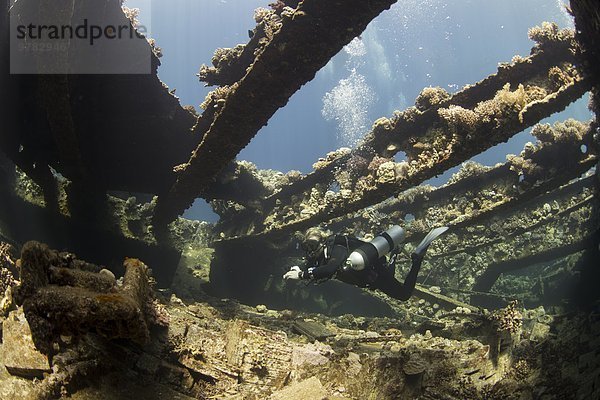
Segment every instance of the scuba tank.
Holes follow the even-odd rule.
[[[405,237],[405,233],[404,229],[397,225],[395,225],[374,238],[369,242],[365,243],[353,251],[348,257],[345,262],[344,269],[363,270],[366,266],[375,262],[379,259],[397,248],[403,241]]]

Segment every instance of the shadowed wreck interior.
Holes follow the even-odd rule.
[[[0,243],[2,334],[0,395],[48,399],[67,394],[75,398],[130,398],[132,393],[164,393],[169,398],[421,398],[425,399],[600,398],[598,290],[598,122],[600,6],[591,0],[570,1],[577,30],[560,29],[550,22],[530,29],[531,54],[499,64],[497,72],[452,94],[441,88],[424,88],[412,106],[375,120],[356,147],[335,150],[316,160],[310,173],[265,171],[235,158],[278,110],[336,54],[395,2],[390,0],[332,2],[286,0],[256,12],[256,25],[247,44],[230,49],[216,49],[211,66],[201,66],[199,80],[217,88],[206,97],[201,112],[180,105],[179,100],[157,76],[161,53],[156,44],[143,42],[151,53],[151,75],[10,75],[7,9],[2,10],[0,140]],[[367,238],[397,223],[406,228],[404,260],[432,227],[450,226],[444,240],[432,243],[413,298],[404,304],[382,294],[329,281],[319,285],[290,285],[280,279],[289,266],[301,262],[295,233],[317,225]],[[471,158],[531,127],[535,141],[494,167],[477,164]],[[589,93],[593,121],[539,122]],[[214,224],[182,218],[182,214],[198,197],[209,201],[220,220]],[[124,17],[120,1],[81,1],[92,10]],[[462,167],[446,184],[431,186],[423,182],[456,166]],[[46,2],[17,0],[11,7],[40,5]],[[396,276],[406,276],[408,261],[400,262]],[[28,348],[25,359],[12,353]]]

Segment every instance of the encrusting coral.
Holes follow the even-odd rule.
[[[519,332],[522,326],[523,317],[521,313],[517,308],[517,301],[511,301],[506,308],[493,312],[490,317],[496,324],[498,331],[504,331],[508,332],[512,334]]]
[[[128,338],[141,343],[147,342],[149,336],[149,324],[165,325],[169,321],[162,311],[155,308],[150,271],[142,262],[136,259],[126,259],[124,263],[125,273],[122,284],[118,285],[112,272],[79,260],[69,253],[59,253],[38,242],[28,242],[23,247],[20,261],[21,275],[21,284],[15,291],[16,304],[22,304],[36,347],[45,354],[52,354],[52,343],[62,335],[79,335],[88,331],[92,331],[109,338]]]
[[[528,34],[529,38],[537,43],[537,47],[541,47],[549,43],[566,42],[574,40],[574,31],[570,29],[560,29],[556,23],[544,21],[540,26],[533,27],[529,29]]]
[[[450,95],[445,89],[438,87],[429,87],[423,89],[418,96],[415,101],[415,105],[419,111],[423,111],[431,107],[439,104],[449,99]]]
[[[15,269],[16,263],[13,253],[13,247],[9,244],[4,242],[0,242],[0,300],[4,295],[4,294],[8,288],[14,286],[16,282],[13,273]]]

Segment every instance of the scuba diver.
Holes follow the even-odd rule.
[[[349,284],[355,285],[362,288],[377,289],[396,299],[403,301],[409,299],[415,288],[417,277],[426,252],[431,242],[445,232],[449,227],[441,227],[432,229],[424,238],[411,255],[412,266],[403,284],[395,279],[395,263],[400,245],[405,237],[405,230],[398,225],[394,225],[367,243],[353,236],[345,235],[329,235],[318,227],[309,228],[304,235],[300,244],[307,256],[307,262],[304,269],[294,266],[282,276],[286,280],[307,280],[311,282],[317,282],[334,278]]]

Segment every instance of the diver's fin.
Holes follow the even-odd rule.
[[[431,230],[420,243],[417,247],[414,252],[419,255],[424,255],[424,254],[429,246],[435,239],[448,230],[448,227],[439,227]]]

